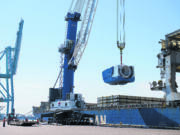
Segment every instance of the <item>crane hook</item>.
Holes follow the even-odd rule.
[[[117,42],[117,46],[120,50],[120,62],[122,66],[122,60],[123,54],[123,50],[125,47],[125,42],[121,43],[120,44],[118,40]]]

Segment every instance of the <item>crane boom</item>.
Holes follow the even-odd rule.
[[[75,13],[73,12],[81,13],[83,9],[85,1],[86,0],[76,0],[76,4],[74,0],[72,0],[72,1],[69,11],[70,12]],[[73,6],[74,6],[74,7],[73,8]]]
[[[83,18],[83,22],[82,23],[81,28],[78,35],[77,40],[73,54],[69,62],[68,63],[69,65],[73,65],[73,66],[77,67],[78,64],[80,60],[87,45],[88,41],[92,26],[94,18],[96,11],[97,6],[98,4],[98,0],[88,0],[87,7],[86,5],[85,13]]]
[[[15,44],[15,49],[14,47],[15,50],[13,59],[12,70],[12,74],[16,74],[18,61],[19,57],[20,50],[22,37],[22,32],[23,28],[24,20],[21,20],[19,24],[19,29],[17,33],[16,43]]]

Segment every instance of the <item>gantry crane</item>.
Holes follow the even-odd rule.
[[[11,113],[14,113],[14,91],[13,76],[16,74],[18,61],[21,45],[22,35],[24,20],[21,20],[19,24],[19,29],[17,33],[17,39],[16,37],[15,47],[13,48],[10,46],[6,47],[4,51],[0,52],[0,61],[2,61],[2,59],[5,59],[6,63],[5,64],[6,72],[4,73],[0,73],[0,102],[6,102],[7,104],[7,109],[6,114],[10,113],[9,112],[9,105],[11,101]],[[4,78],[4,82],[3,80]]]

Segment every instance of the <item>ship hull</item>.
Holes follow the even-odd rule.
[[[125,109],[105,109],[91,110],[81,111],[84,113],[91,114],[95,114],[96,118],[96,123],[99,124],[108,124],[127,125],[137,126],[148,127],[167,128],[169,128],[180,127],[180,109],[179,107],[175,108],[165,107],[167,108],[143,108]]]
[[[88,114],[95,115],[95,123],[98,125],[104,125],[129,126],[153,128],[180,128],[180,107],[174,107],[176,108],[170,107],[165,107],[163,108],[128,108],[130,109],[124,108],[126,109],[118,108],[101,108],[91,109],[81,110],[80,112],[83,114]],[[41,115],[53,113],[51,112],[47,112],[45,113],[41,113],[33,114],[37,117],[41,118]],[[48,120],[48,117],[44,118],[44,119]]]

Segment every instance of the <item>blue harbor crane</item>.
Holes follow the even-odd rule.
[[[17,36],[15,44],[15,47],[13,48],[10,46],[6,47],[4,51],[0,52],[0,60],[1,62],[4,58],[5,60],[5,66],[6,70],[5,73],[0,73],[0,102],[4,102],[8,104],[7,105],[6,110],[7,108],[6,114],[10,113],[9,112],[10,104],[11,102],[11,113],[14,113],[14,91],[13,76],[16,74],[18,62],[21,45],[22,35],[24,20],[21,20],[19,24],[19,30],[17,32]]]
[[[46,117],[50,115],[53,116],[55,112],[56,116],[56,121],[63,124],[63,123],[70,122],[69,120],[76,121],[77,124],[79,120],[80,120],[86,123],[89,118],[92,118],[94,122],[95,118],[94,115],[90,115],[82,113],[77,109],[80,109],[85,108],[85,103],[83,98],[81,94],[74,93],[74,74],[78,66],[80,60],[87,45],[90,34],[98,3],[98,0],[72,0],[72,2],[69,10],[65,18],[66,23],[67,21],[66,37],[64,43],[60,46],[59,51],[61,55],[60,66],[60,71],[56,81],[53,88],[50,88],[49,93],[50,110],[53,112],[49,114],[40,115],[43,117]],[[81,25],[78,32],[78,24],[81,20]],[[57,88],[56,86],[58,82],[59,80],[59,85]]]
[[[93,22],[98,0],[75,0],[77,1],[72,1],[70,8],[65,18],[65,21],[67,21],[66,37],[64,42],[65,43],[60,46],[59,51],[61,54],[61,63],[60,61],[61,67],[60,72],[56,81],[54,85],[54,89],[59,79],[60,83],[59,89],[61,89],[62,96],[61,100],[67,100],[67,98],[70,93],[74,94],[74,73],[77,68],[79,62],[86,47],[89,37]],[[78,33],[77,32],[78,22],[79,22],[82,21],[80,29]],[[86,5],[85,9],[82,8]],[[82,12],[84,12],[84,13],[82,17]]]

